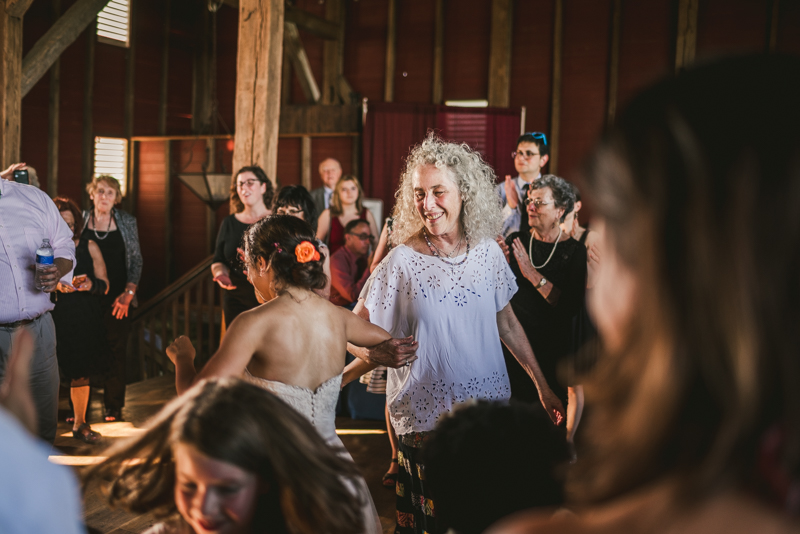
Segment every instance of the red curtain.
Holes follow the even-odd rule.
[[[369,104],[362,140],[363,169],[362,182],[366,196],[384,200],[384,213],[389,214],[394,204],[394,196],[405,160],[410,149],[424,139],[430,129],[435,129],[443,139],[466,143],[481,154],[494,169],[500,181],[506,174],[516,175],[510,154],[514,151],[520,130],[520,109],[494,108],[461,108],[423,104],[385,103]]]

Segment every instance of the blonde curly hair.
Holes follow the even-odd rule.
[[[446,169],[458,188],[462,203],[460,219],[467,237],[474,245],[486,239],[493,239],[501,232],[502,220],[500,203],[495,188],[495,173],[478,153],[465,144],[457,144],[444,141],[433,132],[429,132],[425,140],[411,150],[406,160],[406,165],[401,175],[398,189],[395,195],[396,203],[392,214],[393,221],[392,243],[396,245],[404,242],[422,229],[423,222],[416,208],[413,186],[413,175],[423,165],[434,165],[440,169]]]

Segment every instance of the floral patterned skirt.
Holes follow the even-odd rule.
[[[399,447],[398,458],[399,470],[396,488],[396,503],[397,525],[395,529],[395,534],[445,534],[445,529],[441,526],[437,527],[434,503],[430,496],[430,491],[425,482],[425,468],[419,461],[420,448],[429,434],[428,432],[405,434],[399,437]]]

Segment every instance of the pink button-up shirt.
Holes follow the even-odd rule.
[[[33,319],[45,312],[52,310],[54,306],[50,301],[49,294],[35,289],[34,276],[35,253],[44,238],[49,238],[56,258],[70,259],[75,265],[75,247],[72,237],[72,233],[53,202],[45,193],[36,187],[0,179],[0,323],[10,323],[27,319]],[[71,283],[72,271],[61,279]]]

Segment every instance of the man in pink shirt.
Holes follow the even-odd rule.
[[[340,306],[352,306],[357,301],[359,294],[370,274],[368,266],[367,256],[374,237],[371,233],[369,224],[365,220],[357,219],[348,223],[344,228],[345,238],[345,244],[332,255],[330,263],[331,273],[331,287],[330,302]]]
[[[54,291],[59,280],[71,284],[73,267],[75,262],[75,248],[71,231],[60,215],[54,203],[44,192],[33,186],[20,184],[0,178],[0,383],[3,380],[12,348],[12,335],[18,328],[25,327],[34,335],[35,347],[30,372],[30,383],[37,414],[37,435],[52,444],[56,436],[59,376],[56,355],[55,327],[49,312],[53,309],[49,293]],[[44,287],[43,291],[35,289],[35,254],[44,238],[48,238],[54,251],[54,264],[44,270],[40,279]]]

